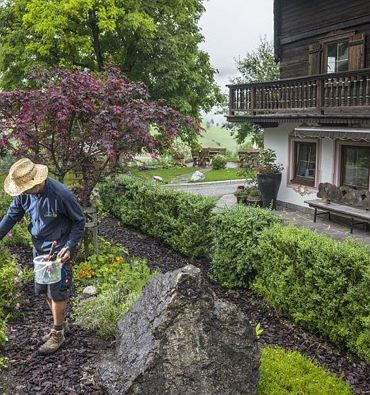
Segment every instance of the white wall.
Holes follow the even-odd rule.
[[[298,187],[298,185],[289,184],[288,175],[289,163],[289,134],[299,125],[291,124],[283,124],[276,128],[265,129],[265,147],[273,149],[277,155],[277,161],[283,164],[284,168],[282,176],[282,180],[278,196],[278,200],[297,205],[308,207],[304,202],[305,200],[316,199],[317,188],[306,188],[308,189],[307,193],[303,196],[294,189]],[[321,159],[321,163],[319,163],[318,176],[319,183],[322,182],[333,182],[334,162],[334,140],[322,139],[319,146]]]

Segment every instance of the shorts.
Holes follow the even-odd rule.
[[[72,259],[68,259],[63,265],[61,272],[61,279],[58,283],[50,284],[42,284],[34,283],[35,295],[41,295],[45,294],[50,299],[54,301],[64,301],[68,300],[69,296],[69,292],[72,284]],[[33,254],[35,258],[38,254],[34,248]]]

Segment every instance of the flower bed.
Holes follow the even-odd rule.
[[[87,330],[95,330],[102,336],[106,338],[114,338],[116,331],[117,323],[135,302],[141,294],[144,285],[155,272],[150,270],[145,260],[136,258],[128,260],[122,247],[116,246],[102,240],[100,242],[100,251],[99,255],[92,255],[85,261],[79,263],[74,269],[74,281],[78,291],[89,285],[96,286],[98,295],[87,299],[83,299],[79,296],[74,298],[74,310],[73,315],[76,324]]]

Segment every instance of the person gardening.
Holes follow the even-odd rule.
[[[61,279],[58,283],[50,284],[39,284],[35,282],[35,292],[38,296],[44,293],[53,318],[53,326],[48,335],[43,337],[44,342],[38,350],[43,355],[50,354],[58,350],[65,340],[65,312],[72,280],[71,269],[71,260],[75,253],[80,240],[83,234],[85,225],[85,218],[81,208],[74,194],[60,182],[48,177],[48,166],[36,164],[24,157],[12,165],[4,182],[4,191],[14,198],[6,214],[0,222],[0,240],[6,236],[17,222],[21,220],[24,214],[28,214],[31,221],[29,229],[32,239],[34,257],[48,254],[52,248],[53,242],[62,265],[61,272]]]

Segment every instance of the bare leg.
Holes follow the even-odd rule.
[[[64,315],[67,303],[67,301],[53,301],[52,299],[51,304],[51,309],[53,317],[54,324],[55,326],[59,326],[64,324]]]
[[[47,296],[46,295],[46,300],[50,310],[52,313],[52,300]]]

